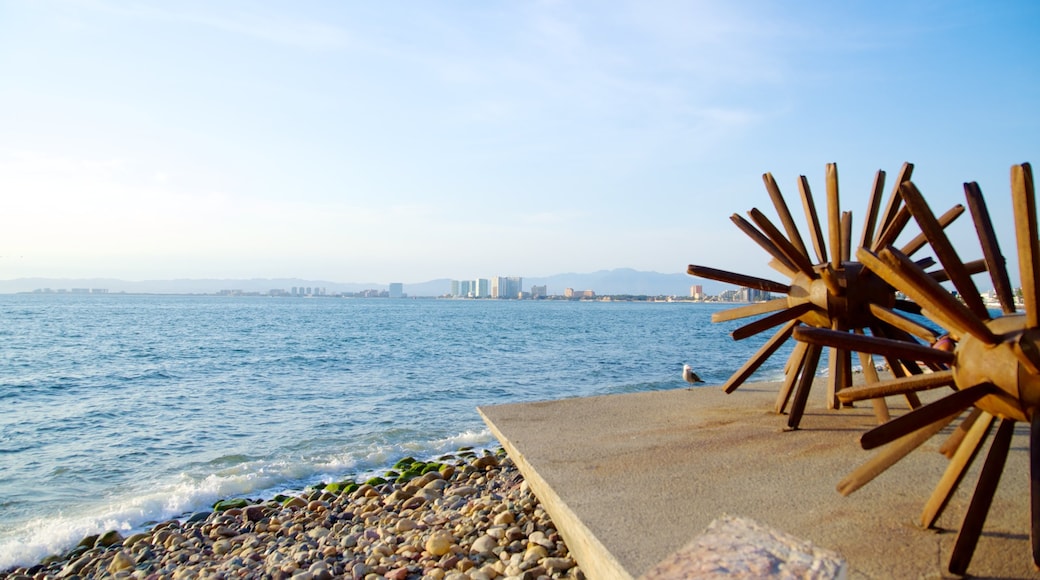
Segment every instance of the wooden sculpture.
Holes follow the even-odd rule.
[[[1024,313],[1017,313],[1007,272],[981,192],[975,183],[964,184],[967,198],[1002,312],[999,317],[991,317],[965,267],[915,185],[909,182],[900,185],[900,192],[914,218],[918,222],[963,302],[956,298],[899,251],[889,246],[875,251],[860,249],[857,255],[865,266],[920,305],[925,315],[948,331],[957,341],[952,352],[921,345],[895,343],[882,337],[856,337],[853,343],[847,334],[816,328],[797,329],[793,336],[808,345],[823,345],[896,356],[913,356],[950,366],[947,370],[909,379],[901,378],[847,389],[837,394],[841,400],[850,401],[949,386],[953,392],[864,433],[860,442],[866,450],[886,445],[882,451],[839,483],[838,490],[846,496],[868,482],[973,406],[955,433],[957,442],[947,469],[924,508],[920,522],[923,527],[933,526],[996,423],[998,426],[954,546],[949,565],[950,572],[963,575],[968,568],[1005,463],[1016,420],[1030,424],[1031,549],[1034,563],[1040,568],[1040,286],[1037,279],[1040,269],[1034,185],[1029,164],[1012,167],[1012,194]]]
[[[826,172],[828,238],[826,242],[807,179],[800,176],[799,187],[816,261],[810,256],[775,179],[767,172],[762,178],[786,233],[782,233],[767,216],[755,207],[748,213],[754,225],[735,213],[730,219],[773,258],[768,265],[791,281],[784,283],[691,264],[688,274],[787,296],[714,313],[713,323],[766,314],[730,333],[736,341],[778,326],[779,330],[722,386],[727,393],[733,392],[791,337],[796,327],[803,326],[859,334],[865,331],[899,341],[913,341],[913,335],[933,343],[938,338],[933,331],[896,311],[920,313],[920,308],[909,301],[897,300],[892,286],[852,259],[852,215],[840,209],[836,164],[828,164]],[[858,249],[873,252],[894,242],[909,222],[910,212],[900,204],[899,186],[910,179],[913,166],[906,162],[900,172],[886,208],[878,222],[886,172],[876,172]],[[774,410],[782,414],[795,393],[787,423],[791,429],[798,428],[823,350],[813,343],[798,343],[791,354]],[[851,349],[844,344],[829,349],[828,409],[840,406],[837,393],[852,384]],[[887,357],[889,365],[898,376],[922,374],[917,358],[912,354]],[[954,221],[965,209],[959,204],[938,219],[940,230]],[[901,248],[903,253],[911,256],[927,243],[923,233]],[[880,423],[890,418],[883,399],[876,399],[874,409]],[[860,355],[865,374],[877,376],[872,357]],[[920,405],[915,393],[907,394],[911,407]],[[929,258],[916,263],[920,267],[928,267],[935,263]],[[943,280],[946,274],[940,271],[930,275]],[[973,263],[968,269],[977,271],[983,266]]]

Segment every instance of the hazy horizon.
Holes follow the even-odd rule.
[[[806,174],[822,208],[826,163],[838,163],[842,208],[852,212],[857,241],[875,170],[887,171],[886,198],[902,162],[915,163],[914,180],[937,214],[964,200],[963,182],[980,182],[1014,283],[1018,285],[1009,182],[1011,164],[1040,161],[1038,94],[1040,39],[1032,30],[1040,5],[1028,2],[738,3],[612,1],[590,4],[544,1],[462,5],[431,3],[379,4],[323,2],[283,4],[83,0],[31,3],[0,0],[0,104],[7,113],[0,136],[0,279],[93,277],[131,279],[276,278],[390,280],[468,279],[497,274],[538,278],[561,272],[593,272],[627,264],[640,271],[682,272],[690,262],[776,279],[765,254],[728,219],[756,207],[775,215],[760,176],[772,171],[806,236],[796,182]],[[970,217],[965,215],[947,230],[963,260],[982,257]]]

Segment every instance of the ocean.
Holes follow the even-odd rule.
[[[717,388],[772,334],[768,332],[737,342],[727,334],[745,321],[711,324],[711,313],[733,305],[674,303],[245,297],[91,294],[0,294],[0,570],[30,564],[50,554],[65,552],[86,536],[116,528],[125,534],[154,523],[208,509],[218,499],[236,497],[267,498],[320,482],[364,477],[384,470],[405,455],[428,459],[466,446],[492,448],[498,445],[476,412],[477,406],[691,387],[680,378],[683,364],[690,364],[710,388]],[[779,379],[791,344],[769,359],[752,380]]]

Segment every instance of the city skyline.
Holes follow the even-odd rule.
[[[937,212],[964,201],[963,182],[979,182],[1008,262],[1017,260],[1010,228],[1009,168],[1024,161],[1040,162],[1035,96],[1040,82],[1040,40],[1030,27],[1040,16],[1040,5],[1029,2],[768,3],[636,2],[369,5],[327,2],[275,5],[58,0],[46,3],[0,1],[0,107],[9,112],[0,135],[0,280],[26,277],[155,279],[228,277],[386,280],[476,277],[487,271],[525,272],[528,277],[629,266],[656,272],[680,271],[693,262],[765,277],[773,275],[757,248],[728,219],[756,207],[772,212],[760,175],[772,171],[784,193],[796,192],[799,174],[822,192],[826,163],[838,163],[842,207],[852,210],[857,236],[876,169],[884,169],[892,180],[903,162],[915,163],[914,181]],[[982,256],[969,218],[949,227],[954,244],[966,260]]]

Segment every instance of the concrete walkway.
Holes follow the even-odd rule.
[[[860,448],[857,437],[875,423],[869,404],[839,411],[822,410],[822,385],[815,387],[799,431],[785,431],[786,418],[772,414],[778,384],[745,385],[730,396],[713,387],[480,407],[479,412],[516,463],[558,527],[579,563],[590,579],[637,578],[696,538],[717,518],[724,515],[742,517],[840,554],[847,561],[849,578],[944,578],[954,540],[984,457],[981,453],[934,530],[919,529],[915,521],[948,462],[937,450],[949,427],[854,494],[843,498],[834,488],[844,476],[874,454]],[[1005,471],[968,573],[989,578],[1038,578],[1029,554],[1028,457],[1028,425],[1018,425]],[[905,404],[890,398],[893,415],[905,412]]]

